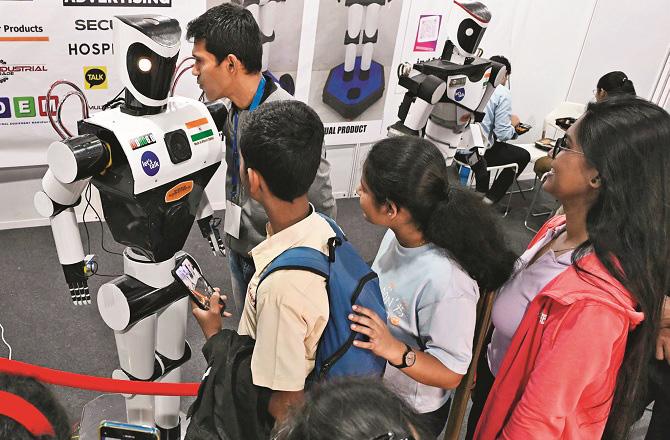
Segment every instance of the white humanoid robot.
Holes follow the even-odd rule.
[[[450,166],[457,150],[466,150],[469,163],[473,166],[479,159],[478,149],[489,146],[479,124],[484,116],[484,109],[492,93],[505,77],[506,70],[503,65],[474,56],[491,17],[488,7],[477,1],[455,0],[447,25],[449,39],[445,44],[441,58],[417,63],[413,65],[405,64],[398,67],[399,84],[408,90],[398,112],[400,120],[389,127],[389,135],[423,135],[439,147]]]
[[[277,83],[284,89],[293,95],[295,91],[295,83],[292,77],[288,74],[283,74],[277,79],[269,69],[269,62],[270,52],[272,44],[275,40],[275,25],[276,9],[279,2],[286,2],[286,0],[232,0],[232,2],[241,6],[250,11],[257,23],[261,31],[262,57],[261,72],[266,73]]]
[[[223,254],[223,246],[204,189],[222,160],[223,150],[215,123],[206,106],[192,99],[168,96],[180,46],[181,30],[176,20],[158,15],[115,16],[114,29],[114,48],[126,95],[121,107],[99,112],[78,122],[78,135],[51,144],[47,152],[48,169],[42,181],[42,190],[35,195],[35,206],[41,214],[50,218],[57,251],[73,301],[77,305],[90,303],[82,244],[73,207],[80,202],[82,193],[90,181],[99,191],[105,218],[115,240],[127,246],[123,253],[125,274],[101,286],[97,296],[98,309],[105,323],[114,330],[120,365],[112,377],[143,381],[180,382],[181,365],[189,359],[191,350],[185,339],[189,308],[187,290],[173,278],[172,272],[195,219],[204,237],[208,238],[215,254]],[[179,397],[147,396],[125,396],[129,423],[156,425],[160,428],[162,440],[180,438]]]
[[[375,102],[383,96],[385,81],[383,66],[373,60],[374,46],[378,39],[378,26],[381,7],[392,0],[344,0],[345,5],[348,9],[347,29],[344,37],[345,51],[345,62],[331,69],[323,93],[323,101],[334,109],[345,118],[352,119],[358,116]],[[362,43],[363,47],[361,57],[357,56],[358,45]]]

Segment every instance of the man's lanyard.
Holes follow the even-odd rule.
[[[239,188],[239,182],[240,178],[239,173],[240,159],[239,161],[238,138],[238,110],[235,108],[233,116],[233,133],[231,142],[232,146],[232,156],[233,168],[231,171],[231,200],[235,201],[237,197]],[[250,112],[255,110],[260,105],[264,92],[266,83],[266,79],[261,74],[261,79],[249,109]]]

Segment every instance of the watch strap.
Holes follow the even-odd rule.
[[[408,367],[407,363],[406,362],[406,357],[409,352],[413,351],[413,350],[406,342],[405,345],[406,349],[402,356],[402,362],[399,364],[394,364],[390,362],[388,363],[391,365],[396,368],[400,369]]]

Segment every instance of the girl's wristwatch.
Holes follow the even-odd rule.
[[[401,369],[413,366],[416,360],[416,354],[411,347],[405,343],[406,349],[402,357],[402,363],[397,365],[393,364],[389,362],[390,364],[396,368]]]

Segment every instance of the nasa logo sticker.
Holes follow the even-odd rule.
[[[463,100],[465,96],[465,90],[464,88],[460,88],[455,91],[454,97],[457,102],[459,102]]]
[[[149,176],[155,176],[159,172],[160,168],[160,163],[159,159],[156,154],[151,151],[145,151],[141,157],[141,163],[143,171]]]

